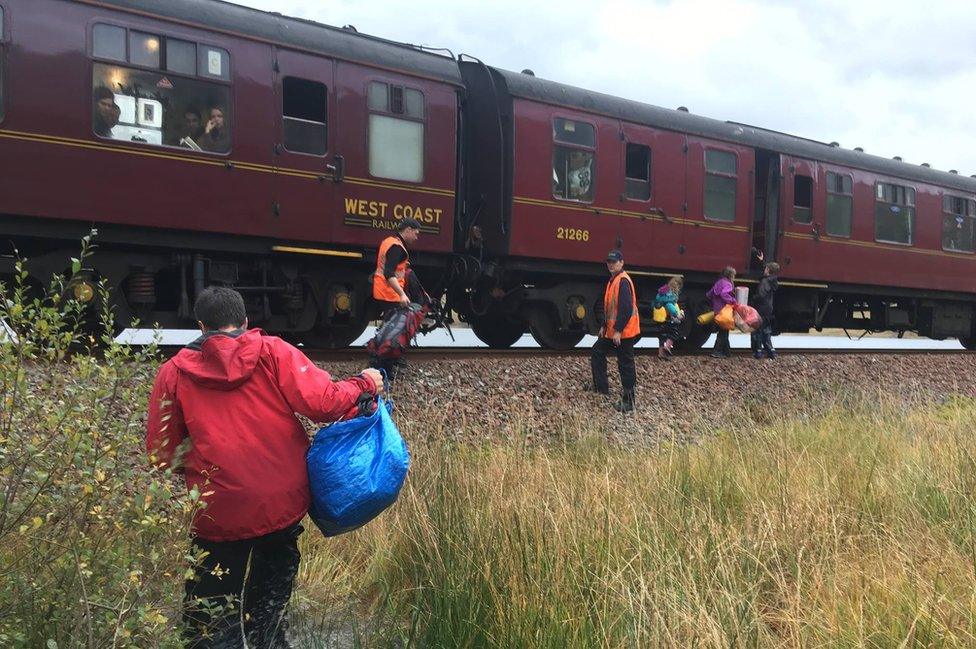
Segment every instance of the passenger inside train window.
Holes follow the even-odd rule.
[[[555,146],[553,157],[553,195],[558,198],[588,202],[593,201],[593,192],[594,154],[589,151],[571,149],[567,147]]]
[[[173,75],[159,71],[143,70],[96,62],[93,71],[93,131],[99,137],[144,144],[174,146],[217,153],[227,153],[231,148],[230,91],[227,85]],[[209,107],[201,115],[200,106]],[[118,109],[110,109],[113,103]]]
[[[229,150],[229,136],[225,124],[225,118],[224,109],[220,106],[213,106],[209,112],[209,118],[204,128],[204,133],[196,141],[197,145],[204,151],[219,152],[225,152]]]
[[[101,137],[110,138],[114,137],[113,128],[118,124],[121,110],[115,102],[114,94],[107,87],[100,86],[95,89],[94,95],[93,118],[93,129],[95,133]]]

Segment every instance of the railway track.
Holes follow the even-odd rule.
[[[465,359],[484,358],[503,359],[589,357],[590,348],[579,348],[563,351],[556,351],[539,348],[520,348],[498,349],[463,347],[422,347],[409,350],[407,359],[420,362],[445,359]],[[871,349],[852,349],[792,348],[777,352],[779,356],[802,355],[808,356],[819,355],[902,355],[913,356],[967,354],[965,350],[939,350]],[[344,349],[302,349],[312,360],[338,362],[368,359],[368,353],[363,348],[346,348]],[[711,348],[674,353],[676,358],[692,356],[708,356],[711,352]],[[635,356],[656,356],[657,348],[635,348]],[[747,349],[733,349],[732,354],[736,357],[751,357],[751,351]]]

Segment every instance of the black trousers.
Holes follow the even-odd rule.
[[[772,325],[767,326],[765,323],[759,329],[751,334],[751,344],[753,352],[766,352],[775,351],[772,344]]]
[[[726,356],[731,356],[731,350],[729,338],[729,331],[721,328],[719,328],[716,338],[716,341],[713,350],[713,354],[720,354]]]
[[[591,365],[594,387],[601,392],[607,392],[609,388],[607,369],[607,354],[612,351],[616,353],[622,388],[626,392],[633,393],[636,385],[636,372],[634,356],[634,347],[640,336],[630,338],[622,339],[619,346],[615,346],[612,339],[599,337],[591,350]]]
[[[303,528],[300,523],[264,536],[240,541],[218,542],[197,538],[193,540],[194,548],[208,553],[194,572],[194,578],[185,582],[184,638],[188,649],[243,649],[246,636],[248,649],[285,649],[289,646],[286,639],[287,624],[284,618],[286,606],[291,596],[301,557],[297,543]]]

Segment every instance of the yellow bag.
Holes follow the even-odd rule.
[[[710,324],[714,320],[715,316],[713,311],[710,310],[706,312],[701,314],[697,318],[697,323],[704,326]]]
[[[735,313],[732,305],[726,304],[718,314],[716,314],[714,320],[716,325],[721,328],[730,331],[735,329]]]
[[[655,307],[652,312],[652,316],[653,322],[658,323],[664,323],[667,319],[667,310],[663,307]]]

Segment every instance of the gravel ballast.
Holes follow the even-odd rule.
[[[541,442],[596,435],[624,445],[652,445],[664,439],[693,441],[705,431],[719,428],[731,417],[746,413],[756,421],[834,406],[894,399],[910,403],[943,401],[954,396],[976,396],[976,353],[939,355],[780,355],[775,361],[741,356],[715,360],[706,356],[682,356],[665,362],[649,355],[636,358],[638,377],[636,413],[621,415],[611,407],[620,394],[615,359],[610,358],[611,398],[583,391],[591,376],[588,357],[476,358],[435,360],[407,354],[409,365],[390,390],[398,408],[397,421],[413,438],[429,428],[445,429],[448,438],[494,440],[519,439]],[[338,377],[358,372],[366,363],[362,362],[317,363]]]

